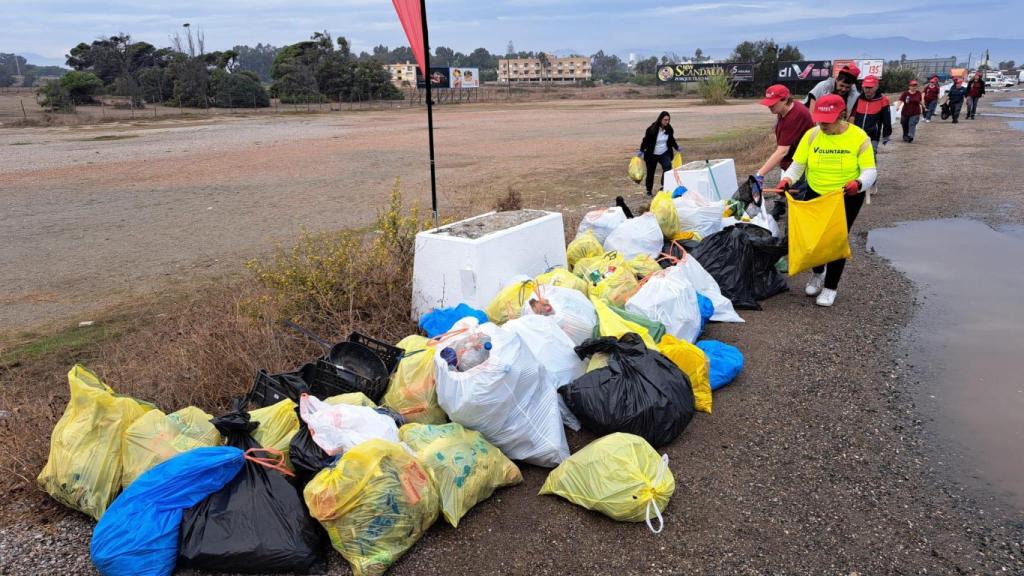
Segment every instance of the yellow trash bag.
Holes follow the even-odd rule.
[[[591,229],[579,235],[566,247],[567,264],[571,270],[577,261],[583,258],[592,257],[598,257],[604,255],[604,249],[600,241]]]
[[[335,464],[320,471],[305,487],[303,495],[310,514],[324,526],[333,545],[350,564],[355,576],[380,576],[410,548],[436,520],[439,510],[439,496],[423,468],[400,444],[380,439],[370,439],[347,451]]]
[[[345,404],[347,405],[360,406],[372,408],[376,408],[379,406],[361,392],[352,392],[329,397],[324,400],[325,404],[334,405]]]
[[[596,284],[590,287],[589,294],[621,307],[625,307],[625,303],[638,287],[636,275],[632,268],[625,263],[609,271],[607,275]]]
[[[588,257],[578,260],[573,269],[573,273],[583,279],[589,282],[591,286],[598,282],[612,270],[623,265],[625,261],[624,257],[616,251],[606,252],[599,256]]]
[[[125,489],[136,479],[151,468],[175,456],[196,448],[220,445],[223,440],[219,432],[210,422],[213,416],[196,407],[190,406],[167,415],[159,410],[151,410],[133,422],[127,429],[124,436],[122,455],[122,473],[121,484]]]
[[[676,151],[674,154],[671,165],[671,169],[673,170],[677,169],[681,167],[683,163],[683,157],[680,151]]]
[[[62,416],[52,431],[49,456],[46,464],[37,479],[38,485],[56,500],[99,520],[121,488],[123,438],[126,430],[133,422],[155,407],[128,397],[118,395],[92,372],[80,365],[75,365],[69,372],[70,399]]]
[[[491,496],[495,489],[521,483],[522,477],[518,467],[497,448],[485,440],[479,432],[463,428],[459,423],[440,425],[407,424],[399,430],[400,439],[414,451],[417,459],[426,471],[440,495],[442,513],[449,524],[456,528],[460,519],[475,505]]]
[[[641,279],[662,270],[660,264],[648,254],[640,253],[625,263],[634,271],[636,277]]]
[[[844,194],[836,192],[807,201],[796,200],[787,192],[787,200],[789,204],[788,237],[789,250],[788,257],[788,273],[791,277],[805,270],[839,259],[851,258],[852,254],[849,246],[844,199]]]
[[[677,366],[689,379],[694,399],[696,410],[712,414],[712,393],[710,385],[710,368],[709,361],[705,353],[700,348],[689,342],[677,339],[669,334],[665,334],[660,341],[657,349]]]
[[[703,238],[698,232],[694,231],[680,231],[672,236],[671,240],[677,242],[688,240],[692,240],[701,241]]]
[[[665,238],[671,238],[679,231],[680,225],[678,214],[672,200],[672,196],[670,192],[666,191],[660,191],[654,197],[650,205],[650,210],[655,216]]]
[[[508,321],[520,317],[523,306],[535,292],[536,283],[533,279],[525,281],[516,282],[502,289],[491,301],[486,307],[484,311],[491,322],[500,325]]]
[[[646,167],[644,162],[639,156],[633,156],[629,162],[628,171],[629,178],[638,184],[643,181],[646,175]]]
[[[411,335],[398,342],[397,347],[405,351],[405,355],[399,363],[391,379],[387,390],[382,400],[382,404],[400,414],[409,422],[425,424],[444,424],[448,419],[446,414],[440,407],[437,401],[434,358],[437,347],[430,339],[417,335]]]
[[[539,494],[555,494],[585,508],[598,511],[618,521],[637,522],[646,521],[652,531],[660,532],[663,525],[661,513],[667,506],[675,488],[674,476],[668,466],[668,456],[661,456],[641,437],[626,433],[614,433],[598,439],[568,458],[549,474]],[[659,520],[659,527],[656,531],[650,521],[655,518]]]
[[[625,334],[632,332],[638,334],[648,348],[657,350],[657,345],[646,328],[634,322],[624,319],[616,313],[602,300],[592,295],[589,300],[594,304],[598,319],[598,332],[600,337],[611,336],[619,338]]]
[[[585,295],[589,293],[589,283],[564,268],[556,267],[536,277],[536,281],[538,285],[548,285],[559,286],[572,289],[579,291]]]
[[[292,437],[298,432],[300,424],[296,410],[296,402],[286,398],[272,405],[249,411],[250,422],[258,422],[258,425],[251,435],[262,447],[278,450],[285,455],[285,464],[291,471],[292,467],[288,455]]]

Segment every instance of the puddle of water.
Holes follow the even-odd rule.
[[[1017,130],[1024,131],[1024,121],[1011,121],[1007,123],[1010,127]]]
[[[902,223],[893,228],[871,230],[867,246],[886,258],[914,282],[925,297],[910,327],[912,364],[923,372],[922,404],[935,414],[931,425],[944,447],[961,456],[966,467],[957,479],[972,484],[974,476],[1006,497],[1017,510],[1024,510],[1024,460],[1021,456],[1021,446],[1024,441],[1024,380],[1020,369],[1024,352],[1024,307],[1019,303],[1024,284],[1024,226],[1013,226],[1003,233],[975,220],[954,219]]]
[[[1016,99],[1013,99],[991,103],[993,107],[1005,107],[1009,108],[1024,107],[1024,98],[1020,98]]]

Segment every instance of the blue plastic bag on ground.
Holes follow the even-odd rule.
[[[701,331],[702,333],[707,323],[714,314],[714,304],[710,299],[699,292],[696,293],[701,319]]]
[[[741,351],[737,348],[719,341],[711,340],[702,340],[695,343],[708,357],[710,368],[710,387],[714,391],[730,383],[742,371],[744,363],[744,357]]]
[[[191,450],[161,463],[140,476],[115,500],[95,527],[90,547],[91,558],[98,571],[105,576],[136,575],[169,576],[173,573],[178,553],[179,530],[183,512],[222,488],[240,472],[244,461],[244,451],[233,447],[204,447]]]
[[[432,338],[445,333],[449,331],[455,323],[465,317],[470,316],[477,318],[481,324],[485,323],[489,321],[485,312],[475,309],[464,303],[460,303],[456,307],[448,308],[435,309],[421,316],[419,323],[420,328],[424,330],[428,336]]]

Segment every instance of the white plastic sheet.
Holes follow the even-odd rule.
[[[723,214],[725,206],[725,201],[710,201],[693,191],[689,191],[682,196],[673,200],[679,219],[681,231],[689,231],[696,232],[705,238],[723,229]]]
[[[664,243],[664,237],[660,226],[655,215],[649,212],[641,216],[626,220],[614,229],[604,242],[605,251],[618,251],[627,261],[640,254],[645,254],[656,259],[660,253]]]

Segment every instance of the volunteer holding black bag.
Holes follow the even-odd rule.
[[[798,145],[791,164],[780,181],[780,188],[787,189],[802,176],[806,176],[808,188],[801,199],[809,200],[831,193],[843,193],[848,232],[866,199],[864,192],[873,185],[877,177],[874,155],[869,137],[862,129],[846,121],[846,105],[842,97],[830,93],[815,101],[811,116],[817,127],[808,130]],[[813,268],[814,274],[804,290],[808,296],[817,296],[816,303],[820,306],[832,306],[836,297],[836,291],[846,263],[845,257]]]
[[[670,123],[670,114],[666,111],[662,111],[655,122],[648,127],[642,141],[637,155],[645,160],[646,166],[646,192],[649,197],[653,194],[653,188],[655,171],[659,163],[662,168],[662,173],[670,171],[674,152],[680,149],[674,137],[674,131]]]

